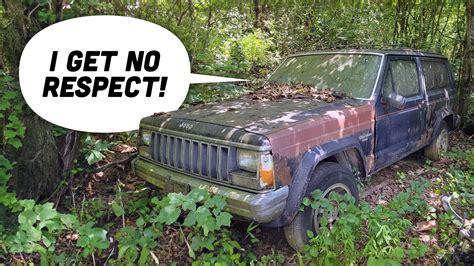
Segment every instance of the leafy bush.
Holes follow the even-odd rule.
[[[95,266],[95,253],[108,249],[109,245],[109,242],[107,238],[107,231],[101,228],[95,227],[93,222],[89,222],[84,225],[80,226],[78,229],[79,238],[76,244],[78,247],[82,248],[81,257],[85,258],[91,255]]]
[[[225,199],[221,196],[211,194],[203,189],[193,189],[189,194],[185,195],[178,193],[170,193],[166,197],[159,201],[155,201],[159,211],[155,221],[164,224],[169,225],[177,223],[177,226],[193,228],[192,232],[184,237],[188,248],[190,257],[196,258],[196,252],[201,252],[205,250],[211,251],[215,250],[214,242],[217,240],[218,236],[222,235],[225,227],[229,227],[232,215],[230,213],[223,211],[225,204]],[[179,222],[178,219],[182,214],[186,216],[183,222]]]
[[[387,206],[379,205],[372,210],[366,202],[362,202],[360,206],[356,206],[353,198],[347,194],[343,195],[331,192],[327,198],[322,198],[322,192],[318,190],[311,194],[311,198],[307,198],[303,201],[303,205],[316,209],[324,208],[324,214],[320,220],[320,233],[316,235],[309,231],[310,242],[305,248],[305,259],[309,262],[321,265],[328,264],[356,264],[364,261],[372,265],[398,263],[405,259],[413,259],[423,256],[427,250],[427,246],[423,244],[418,240],[410,237],[407,233],[412,224],[406,217],[407,214],[422,212],[427,209],[426,203],[421,197],[428,184],[426,181],[414,182],[410,188],[394,197]],[[338,212],[338,219],[334,224],[330,224],[325,216]],[[411,243],[406,248],[400,243]]]
[[[67,214],[62,214],[55,210],[52,203],[37,204],[32,200],[21,200],[17,202],[22,209],[18,216],[18,224],[17,231],[6,238],[8,252],[13,253],[32,253],[36,252],[42,255],[42,260],[47,261],[47,258],[54,252],[57,236],[64,230],[71,230],[77,227],[78,223],[77,219],[75,216]]]
[[[119,248],[118,259],[124,259],[126,264],[133,264],[138,260],[139,264],[142,265],[147,264],[149,259],[151,250],[157,246],[157,242],[156,240],[161,234],[161,232],[152,226],[144,227],[145,223],[143,219],[139,218],[136,222],[136,227],[132,226],[123,227],[117,232],[115,236],[119,242],[118,247]]]
[[[110,151],[109,149],[114,146],[118,144],[117,142],[113,142],[111,143],[105,140],[101,139],[96,140],[95,138],[90,135],[87,135],[82,143],[86,146],[81,151],[84,155],[84,157],[89,165],[92,165],[104,159],[105,157],[105,153]]]
[[[16,149],[19,149],[22,145],[21,140],[24,136],[25,132],[25,125],[20,119],[23,112],[24,103],[20,95],[18,81],[11,76],[7,75],[0,70],[0,119],[4,121],[4,124],[2,130],[2,146],[10,145]]]
[[[162,198],[154,197],[150,200],[152,207],[147,207],[145,202],[138,200],[127,210],[123,210],[118,203],[115,208],[118,210],[117,217],[126,213],[140,215],[134,225],[125,226],[118,231],[115,236],[118,242],[118,259],[128,264],[138,263],[143,264],[150,263],[152,258],[152,251],[155,247],[165,225],[172,225],[179,228],[181,237],[188,249],[189,256],[194,259],[196,264],[207,263],[213,264],[219,262],[230,264],[240,263],[241,258],[237,251],[240,249],[240,244],[233,239],[228,229],[232,217],[229,213],[224,211],[225,201],[224,197],[213,195],[202,189],[193,189],[186,195],[179,193],[171,193]],[[187,228],[190,230],[181,230]]]

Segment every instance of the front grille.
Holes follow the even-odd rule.
[[[235,148],[219,145],[204,142],[180,137],[156,132],[153,132],[151,141],[152,153],[152,159],[163,165],[176,169],[180,171],[200,176],[209,179],[230,183],[229,176],[229,171],[232,165],[230,162],[231,156],[231,152],[235,152]]]

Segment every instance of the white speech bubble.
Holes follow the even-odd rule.
[[[66,128],[82,131],[104,133],[129,131],[137,128],[141,118],[157,112],[166,112],[177,110],[184,101],[191,83],[205,83],[243,81],[239,79],[191,74],[188,54],[182,42],[168,30],[160,26],[146,21],[128,17],[108,16],[91,16],[67,20],[50,26],[37,33],[26,45],[21,57],[19,74],[22,93],[29,107],[43,118],[50,122]],[[143,51],[143,64],[141,70],[133,68],[134,64],[130,64],[130,71],[125,71],[130,51],[138,58],[134,62],[139,69],[140,51]],[[166,85],[163,97],[159,97],[162,78],[167,77]],[[98,89],[94,98],[92,92],[95,81]],[[85,68],[87,55],[96,62],[88,61],[87,68]],[[86,96],[86,85],[91,91]],[[70,69],[66,68],[70,57]],[[107,89],[104,78],[108,80]],[[105,68],[109,61],[109,69]],[[148,87],[151,82],[152,88]],[[124,95],[127,90],[128,96]],[[55,50],[57,55],[53,56]],[[112,54],[117,51],[117,55]]]

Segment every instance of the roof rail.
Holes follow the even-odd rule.
[[[327,50],[348,49],[370,49],[381,50],[392,51],[390,50],[396,51],[396,50],[400,51],[400,50],[413,52],[428,53],[434,53],[436,54],[441,52],[437,52],[428,50],[421,50],[415,49],[401,45],[402,44],[349,44],[351,45],[346,45],[324,46],[316,47],[316,50]]]

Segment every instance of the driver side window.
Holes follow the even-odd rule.
[[[383,94],[387,97],[390,92],[394,91],[398,94],[405,97],[410,97],[418,95],[420,92],[419,80],[417,66],[415,60],[402,59],[400,60],[391,60],[389,63],[389,68],[383,89]]]

